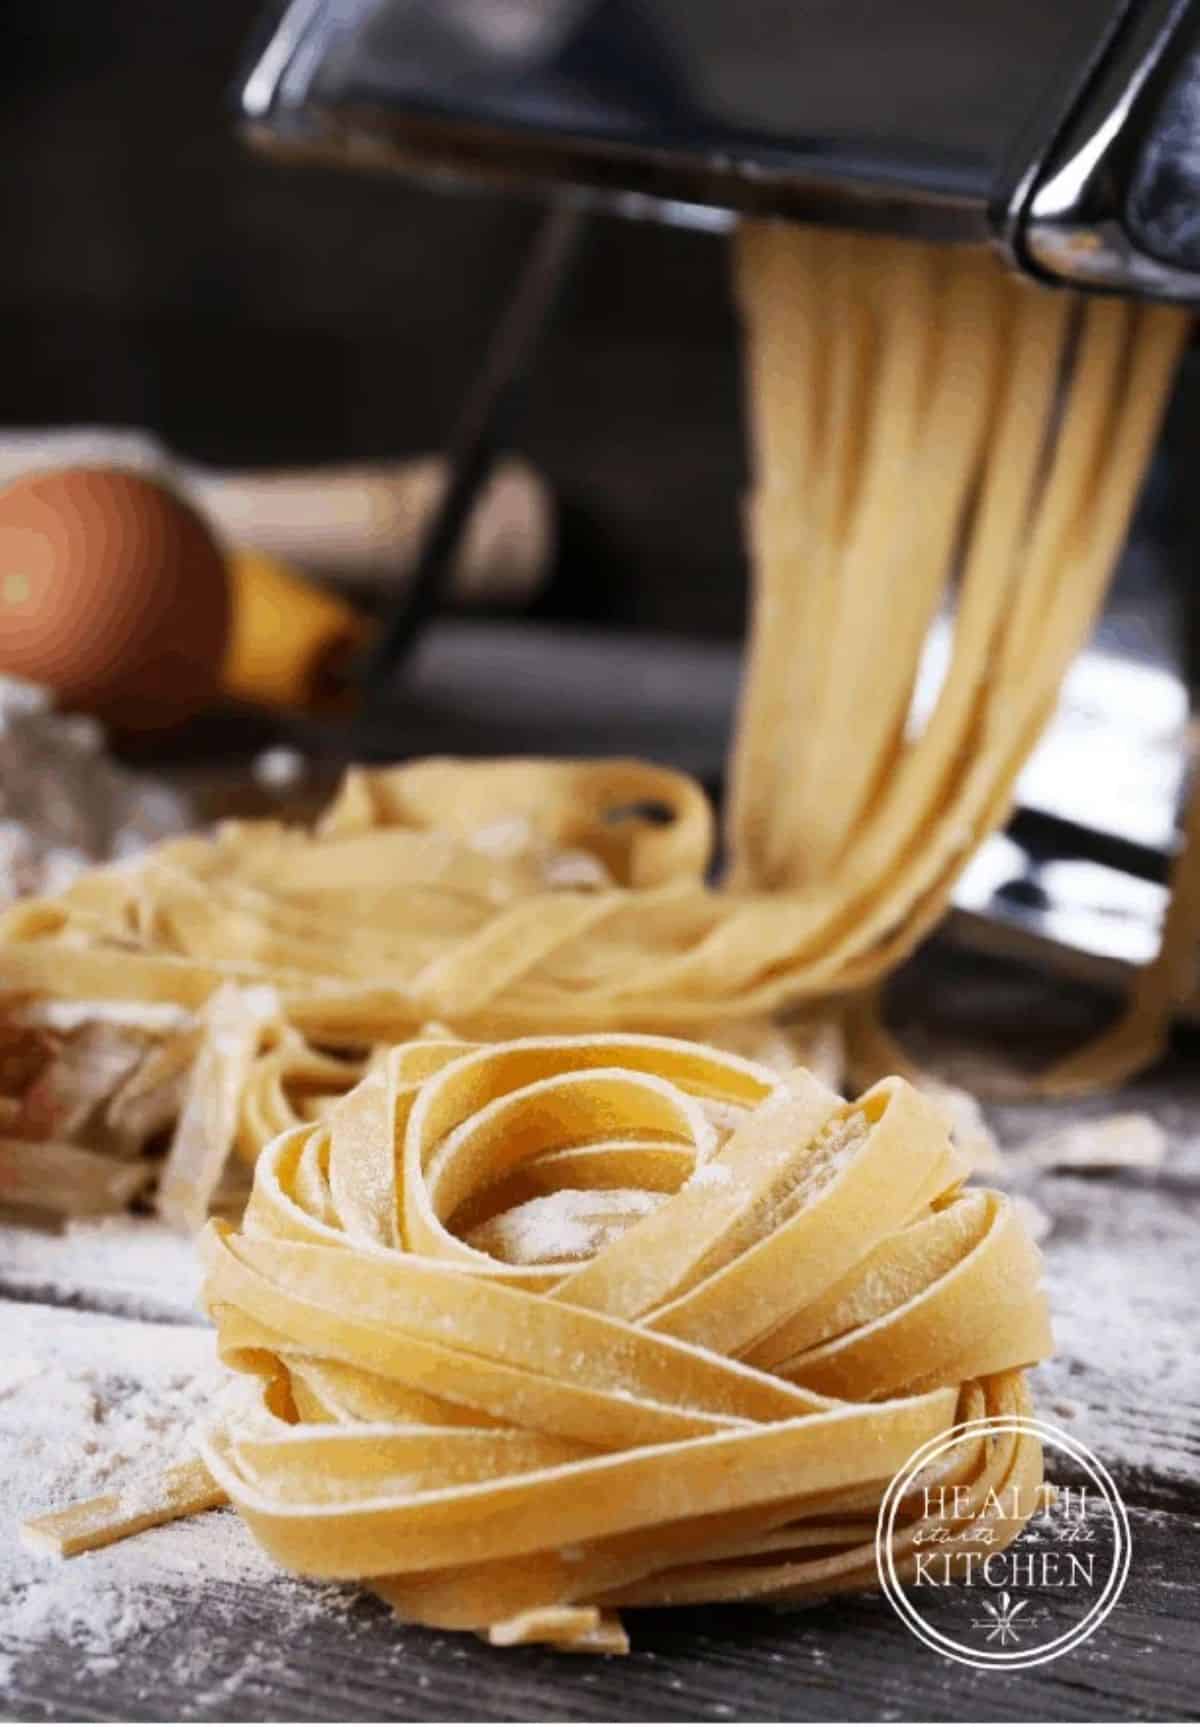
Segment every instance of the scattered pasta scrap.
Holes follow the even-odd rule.
[[[337,802],[315,832],[273,823],[233,824],[93,874],[55,902],[21,901],[0,922],[0,969],[23,987],[0,1008],[0,1128],[14,1144],[0,1164],[0,1202],[68,1213],[118,1207],[157,1178],[159,1210],[184,1229],[200,1227],[232,1150],[250,1165],[276,1132],[315,1118],[357,1081],[389,1042],[425,1032],[457,969],[469,980],[477,1005],[454,1023],[483,1035],[539,1029],[565,1012],[530,998],[518,972],[538,919],[563,927],[593,921],[597,896],[625,895],[625,933],[599,970],[636,960],[643,892],[665,875],[664,910],[675,869],[689,871],[699,892],[712,824],[703,794],[686,779],[636,764],[433,763],[379,773],[353,769]],[[720,1016],[700,997],[704,1038],[782,1069],[803,1061],[839,1083],[843,1056],[837,1019],[825,1011],[780,1022],[761,1015]],[[40,1153],[52,1138],[94,1158],[95,1179],[86,1185],[57,1179],[62,1167]],[[577,1019],[620,1024],[626,1010],[601,998],[612,985],[598,981]],[[646,809],[662,809],[669,795],[686,815],[682,831],[668,834]],[[473,955],[451,964],[456,939],[474,927]],[[662,1009],[648,996],[641,1017],[658,1022]],[[498,915],[510,931],[485,928]]]
[[[201,1228],[235,1139],[244,1096],[265,1027],[280,1016],[275,992],[268,987],[240,987],[227,983],[214,992],[203,1010],[201,1040],[192,1062],[176,1125],[159,1183],[158,1208],[167,1220],[193,1231]]]
[[[207,1304],[241,1393],[213,1416],[194,1473],[129,1507],[97,1502],[34,1523],[34,1536],[73,1552],[228,1496],[271,1555],[299,1574],[363,1580],[408,1621],[476,1631],[498,1645],[538,1640],[587,1653],[627,1647],[616,1612],[625,1606],[755,1599],[784,1602],[874,1585],[874,1515],[887,1480],[924,1440],[981,1415],[1029,1409],[1023,1371],[1052,1347],[1036,1251],[1006,1197],[962,1186],[967,1167],[939,1108],[900,1079],[880,1082],[851,1105],[803,1068],[785,1075],[715,1047],[644,1034],[598,1034],[474,1044],[447,1036],[415,1040],[389,1051],[318,1120],[285,1129],[260,1157],[242,1228],[211,1221],[201,1239]],[[963,1441],[946,1456],[945,1481],[964,1487],[959,1537],[991,1552],[1017,1536],[1021,1523],[995,1514],[1014,1482],[1030,1506],[1043,1468],[1037,1443],[1016,1437]],[[897,1551],[910,1562],[923,1530],[915,1504]]]
[[[128,1022],[102,1014],[60,1022],[44,1009],[57,1004],[21,1002],[0,1015],[0,1210],[48,1217],[97,1215],[125,1209],[154,1180],[154,1163],[142,1155],[162,1123],[135,1101],[166,1047],[159,1033],[138,1023],[135,1009]]]
[[[101,1216],[125,1210],[148,1187],[154,1171],[144,1162],[124,1163],[68,1143],[0,1137],[0,1210],[54,1218],[64,1213],[76,1217]]]
[[[765,1045],[781,1015],[826,1025],[887,975],[936,923],[971,852],[1006,819],[1018,774],[1053,709],[1063,672],[1089,632],[1127,528],[1189,325],[1178,309],[1048,292],[1004,273],[984,251],[751,222],[736,242],[753,441],[753,605],[742,706],[730,760],[726,881],[712,885],[714,818],[701,788],[685,776],[635,761],[425,761],[386,771],[353,770],[316,830],[240,822],[89,873],[52,896],[20,901],[0,919],[0,1132],[19,1147],[0,1166],[0,1201],[39,1182],[21,1145],[46,1139],[104,1157],[140,1158],[174,1136],[159,1198],[168,1215],[192,1227],[203,1217],[229,1146],[253,1153],[297,1105],[303,1117],[354,1082],[379,1049],[441,1022],[468,1039],[631,1028]],[[1128,1013],[1105,1039],[1040,1078],[1051,1091],[1116,1081],[1156,1054],[1173,1005],[1194,988],[1200,873],[1179,861],[1161,960],[1139,980]],[[930,713],[914,718],[913,698],[928,628],[937,613],[952,615],[950,664]],[[5,1043],[60,1015],[45,1074],[13,1090]],[[884,1054],[886,1036],[859,1013],[859,1058]],[[122,1181],[90,1183],[87,1204],[120,1203]],[[76,1203],[46,1177],[40,1197],[61,1211]],[[842,1056],[834,1037],[819,1058],[828,1073]]]
[[[1149,1115],[1138,1112],[1119,1112],[1090,1120],[1072,1122],[1024,1145],[1012,1160],[1027,1167],[1054,1172],[1115,1170],[1126,1169],[1155,1170],[1161,1167],[1167,1152],[1167,1135],[1162,1126]]]
[[[192,1460],[167,1469],[149,1489],[141,1485],[131,1490],[103,1494],[27,1520],[21,1527],[21,1542],[32,1551],[64,1559],[116,1542],[149,1529],[226,1503],[226,1497],[199,1460]]]

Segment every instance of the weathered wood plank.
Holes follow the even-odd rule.
[[[1192,1718],[1200,1669],[1194,1630],[1200,1614],[1200,1376],[1194,1344],[1197,1224],[1200,1220],[1200,1064],[1180,1060],[1121,1098],[1121,1108],[1146,1107],[1169,1129],[1172,1147],[1163,1170],[1096,1177],[1007,1175],[1048,1214],[1047,1275],[1060,1343],[1057,1359],[1037,1373],[1040,1412],[1092,1445],[1118,1478],[1130,1507],[1136,1551],[1125,1599],[1093,1640],[1053,1665],[1001,1676],[959,1668],[919,1646],[878,1598],[836,1602],[796,1616],[722,1609],[633,1616],[634,1655],[626,1660],[582,1660],[539,1650],[492,1651],[472,1640],[397,1625],[381,1604],[355,1590],[311,1585],[277,1574],[232,1513],[216,1513],[59,1566],[22,1556],[0,1600],[0,1712],[13,1719],[146,1719],[683,1720],[1155,1720]],[[196,1275],[187,1247],[149,1221],[76,1229],[54,1238],[26,1230],[0,1229],[0,1288],[24,1299],[1,1306],[5,1364],[44,1357],[57,1362],[58,1379],[19,1383],[23,1407],[0,1390],[0,1475],[5,1551],[38,1478],[54,1481],[56,1465],[36,1446],[57,1438],[68,1456],[91,1397],[192,1371],[209,1345],[192,1306]],[[1064,1114],[1024,1105],[992,1112],[1004,1142],[1016,1145]]]
[[[0,1221],[0,1298],[77,1309],[154,1322],[196,1324],[203,1322],[197,1304],[200,1272],[189,1242],[153,1218],[116,1217],[68,1223],[59,1233]]]
[[[1051,1666],[1006,1674],[975,1672],[939,1658],[915,1642],[880,1599],[859,1598],[795,1615],[726,1610],[640,1614],[633,1618],[635,1653],[626,1659],[582,1660],[541,1650],[491,1650],[475,1641],[396,1625],[379,1602],[351,1593],[258,1578],[186,1586],[178,1579],[147,1578],[157,1615],[153,1628],[125,1648],[112,1672],[82,1675],[69,1643],[53,1638],[12,1661],[5,1712],[25,1720],[151,1719],[590,1720],[1166,1720],[1194,1716],[1196,1670],[1195,1625],[1200,1609],[1200,1523],[1180,1514],[1134,1511],[1135,1567],[1123,1603],[1089,1645]],[[208,1521],[232,1525],[232,1514],[216,1513]]]

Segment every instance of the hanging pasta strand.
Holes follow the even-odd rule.
[[[816,719],[816,735],[828,739],[790,841],[794,856],[810,858],[810,873],[819,876],[838,864],[852,845],[870,799],[896,761],[925,635],[952,577],[952,560],[991,410],[1000,335],[995,272],[981,261],[977,266],[946,271],[941,301],[921,306],[924,323],[943,326],[942,341],[915,382],[923,386],[922,398],[903,444],[890,453],[889,484],[870,519],[863,520],[847,550],[839,592],[839,630],[831,641],[825,706]],[[883,378],[876,414],[886,424],[893,389]],[[912,339],[913,331],[898,326],[892,338],[903,349]],[[886,443],[894,434],[881,428],[877,435]]]
[[[626,1649],[620,1607],[720,1600],[792,1601],[871,1584],[880,1487],[924,1440],[982,1416],[1028,1413],[1024,1371],[1052,1346],[1035,1251],[1006,1196],[963,1186],[970,1164],[935,1103],[895,1077],[846,1102],[771,1017],[859,993],[847,1016],[858,1053],[904,1065],[878,1014],[880,981],[936,923],[971,852],[1006,819],[1018,777],[1096,614],[1134,506],[1186,330],[1181,313],[1056,295],[1006,279],[987,256],[889,240],[752,224],[737,244],[754,448],[754,593],[729,805],[727,882],[711,886],[713,812],[687,777],[635,761],[428,761],[351,773],[314,830],[239,822],[86,877],[55,899],[18,904],[0,920],[0,980],[20,1005],[72,998],[172,1030],[127,1082],[143,1113],[191,1061],[159,1194],[171,1215],[198,1223],[231,1149],[256,1165],[242,1227],[205,1226],[206,1301],[246,1397],[210,1423],[201,1454],[131,1511],[112,1494],[32,1521],[26,1533],[59,1553],[78,1551],[230,1499],[266,1548],[293,1571],[363,1580],[408,1620],[588,1652]],[[1193,988],[1200,915],[1200,797],[1194,798],[1161,953],[1111,1036],[1044,1077],[1050,1090],[1121,1076],[1158,1049],[1170,1009]],[[1018,1535],[1042,1478],[1041,1447],[1018,1434],[952,1445],[937,1468],[954,1493],[960,1551],[994,1553]],[[949,664],[925,724],[909,723],[926,637],[940,612],[949,620]],[[912,1514],[893,1547],[909,1572],[930,1522]],[[3,1145],[35,1199],[38,1144]]]
[[[1019,773],[1052,711],[1063,672],[1089,631],[1126,532],[1188,324],[1179,311],[1073,298],[1007,278],[989,257],[969,250],[754,224],[738,238],[737,283],[745,319],[755,483],[748,509],[754,550],[754,596],[739,728],[731,756],[726,883],[710,885],[713,818],[701,790],[684,776],[637,762],[426,762],[352,774],[315,831],[255,822],[163,846],[136,864],[92,873],[55,900],[18,903],[0,921],[0,978],[14,995],[126,1003],[125,1011],[198,1015],[220,985],[274,988],[278,1021],[263,1021],[263,1055],[291,1050],[300,1068],[343,1048],[351,1065],[435,1020],[470,1038],[624,1027],[673,1031],[742,1024],[769,1038],[768,1017],[874,986],[935,926],[971,853],[1006,819]],[[252,1064],[243,1089],[260,1103],[220,1115],[242,1145],[253,1145],[291,1107],[283,1076]],[[940,610],[949,618],[949,663],[927,721],[914,727],[909,712],[929,624]]]
[[[751,836],[763,831],[763,814],[771,794],[770,771],[782,718],[788,706],[790,677],[770,647],[781,632],[807,642],[814,628],[814,590],[800,575],[815,560],[814,483],[823,471],[820,455],[821,398],[826,363],[819,340],[820,246],[813,235],[799,228],[790,232],[788,247],[776,251],[751,239],[739,266],[749,275],[791,281],[803,304],[804,316],[775,315],[779,303],[773,300],[760,326],[760,339],[749,368],[748,415],[754,441],[767,451],[770,479],[754,497],[745,512],[754,565],[771,567],[773,578],[755,588],[748,624],[738,729],[745,742],[745,767],[731,777],[730,803],[741,810],[744,829]],[[789,423],[782,406],[804,381],[801,411]]]

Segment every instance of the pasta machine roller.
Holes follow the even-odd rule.
[[[638,0],[293,0],[262,49],[241,90],[246,123],[277,144],[402,168],[569,184],[626,210],[651,203],[670,213],[735,210],[994,242],[1015,265],[1054,280],[1189,300],[1200,297],[1200,56],[1197,7],[1185,0],[1011,0],[1003,7],[967,0]]]
[[[386,671],[432,607],[456,535],[570,251],[571,225],[591,206],[721,227],[740,212],[992,245],[1010,267],[1057,285],[1200,303],[1200,0],[910,0],[434,0],[291,0],[262,27],[237,92],[242,122],[254,141],[272,151],[442,178],[516,183],[558,193],[451,450],[456,480],[430,533],[410,611],[395,621],[372,670]],[[1069,679],[1059,717],[1022,780],[1017,821],[977,857],[959,887],[960,924],[987,938],[997,925],[1083,968],[1144,962],[1155,949],[1183,785],[1190,667],[1170,546],[1141,546],[1136,535],[1096,644]]]

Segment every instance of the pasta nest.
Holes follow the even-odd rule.
[[[1005,1196],[962,1186],[967,1171],[936,1106],[901,1079],[884,1080],[851,1104],[802,1069],[786,1075],[694,1042],[617,1033],[476,1044],[434,1037],[388,1050],[322,1120],[283,1131],[263,1152],[241,1228],[211,1222],[202,1239],[208,1304],[226,1362],[246,1375],[203,1439],[203,1463],[281,1564],[312,1577],[365,1579],[406,1620],[582,1650],[627,1648],[618,1607],[756,1599],[783,1602],[874,1584],[874,1520],[887,1482],[923,1442],[977,1416],[1028,1409],[1023,1370],[1052,1346],[1036,1251]],[[923,1479],[959,1486],[958,1542],[993,1552],[1016,1536],[1024,1520],[1001,1514],[1007,1488],[1028,1504],[1041,1481],[1041,1451],[1033,1439],[962,1437]],[[902,1573],[922,1535],[920,1507],[910,1504],[894,1550]]]

